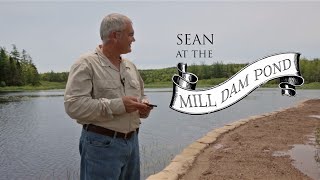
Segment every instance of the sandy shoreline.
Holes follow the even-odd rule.
[[[293,160],[288,155],[280,156],[274,156],[274,152],[287,152],[296,144],[306,144],[311,135],[314,135],[315,129],[320,127],[320,99],[316,100],[308,100],[296,106],[286,109],[259,116],[257,116],[235,122],[226,126],[212,131],[186,148],[178,155],[173,160],[163,171],[149,177],[148,179],[182,179],[186,180],[205,179],[312,179],[291,165]],[[317,173],[313,177],[318,178]],[[320,179],[320,169],[319,171],[319,177]]]

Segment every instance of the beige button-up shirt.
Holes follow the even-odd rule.
[[[64,99],[65,110],[70,117],[77,120],[78,123],[83,124],[92,124],[120,132],[125,133],[133,131],[139,127],[140,123],[140,116],[138,111],[127,113],[124,106],[122,99],[123,96],[134,96],[140,99],[144,98],[144,86],[143,81],[137,69],[133,63],[123,58],[120,64],[120,71],[114,66],[102,52],[98,46],[95,51],[81,56],[73,65],[70,70],[65,92]]]

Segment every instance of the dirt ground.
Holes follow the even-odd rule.
[[[308,136],[315,133],[315,129],[320,127],[320,119],[315,117],[308,117],[312,115],[320,115],[320,99],[310,100],[305,102],[300,106],[294,107],[276,114],[251,121],[244,125],[223,135],[213,144],[208,147],[197,159],[195,163],[189,171],[181,179],[188,180],[207,179],[207,180],[232,179],[311,179],[293,166],[290,156],[286,156],[276,157],[271,154],[276,151],[288,151],[295,144],[305,144],[308,140]]]

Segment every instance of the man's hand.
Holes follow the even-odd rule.
[[[126,110],[126,112],[130,113],[135,111],[138,110],[140,111],[138,112],[145,112],[149,111],[149,113],[151,109],[146,104],[142,103],[139,102],[137,98],[138,97],[129,96],[126,96],[122,97],[122,100]]]
[[[149,105],[147,109],[139,110],[140,118],[147,118],[149,116],[150,112],[150,111],[154,108],[150,106]],[[147,99],[143,99],[140,101],[144,104],[149,104],[149,101]]]

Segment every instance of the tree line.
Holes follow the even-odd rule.
[[[4,47],[0,47],[0,86],[11,86],[34,85],[38,85],[40,82],[40,76],[36,67],[32,60],[31,56],[23,49],[22,52],[19,52],[16,46],[12,45],[13,46],[12,51],[8,52]]]
[[[67,72],[59,72],[57,73],[53,71],[49,72],[43,73],[40,74],[40,78],[42,81],[57,82],[67,82],[68,76],[69,73]]]
[[[210,65],[208,65],[203,62],[199,64],[192,64],[187,67],[187,71],[197,75],[198,79],[201,80],[220,78],[224,78],[226,79],[231,77],[243,68],[248,65],[248,63],[238,64],[231,63],[225,64],[222,62],[214,62]],[[301,58],[299,64],[301,73],[306,83],[316,82],[320,82],[320,59],[316,58],[311,60],[305,58]],[[167,81],[171,81],[172,74],[178,74],[176,67],[172,67],[170,68],[159,69],[149,70],[140,70],[140,73],[146,84],[147,83],[154,83]],[[277,79],[269,82],[270,83],[277,83]]]
[[[68,72],[55,72],[53,71],[39,74],[35,65],[33,64],[32,59],[28,53],[24,50],[20,53],[14,44],[11,52],[7,52],[4,48],[0,48],[0,86],[7,86],[36,85],[40,84],[40,81],[61,82],[67,82],[68,76]],[[194,64],[188,65],[187,71],[193,73],[198,76],[199,80],[219,79],[226,79],[231,77],[247,65],[247,63],[239,64],[230,63],[225,65],[223,62],[214,62],[211,64],[206,64],[202,62],[199,64]],[[139,70],[141,76],[146,84],[162,82],[170,82],[173,75],[178,73],[176,67],[168,67],[170,68],[156,69]],[[305,58],[301,58],[299,63],[302,76],[305,80],[305,83],[320,82],[320,59],[316,58],[311,60]],[[269,83],[275,83],[278,81],[274,80]]]
[[[222,62],[215,62],[210,65],[208,65],[203,62],[199,63],[201,64],[196,64],[194,63],[190,65],[189,64],[186,71],[194,74],[197,75],[198,79],[201,80],[220,78],[229,78],[240,70],[248,64],[225,64]],[[146,84],[151,83],[164,82],[171,81],[173,74],[178,74],[177,68],[175,67],[171,67],[169,68],[160,69],[144,70],[139,70],[141,76]]]
[[[300,61],[299,66],[300,64],[301,73],[305,81],[305,83],[318,82],[320,82],[320,59],[318,58],[316,58],[312,60],[308,60],[304,58],[303,57]]]

